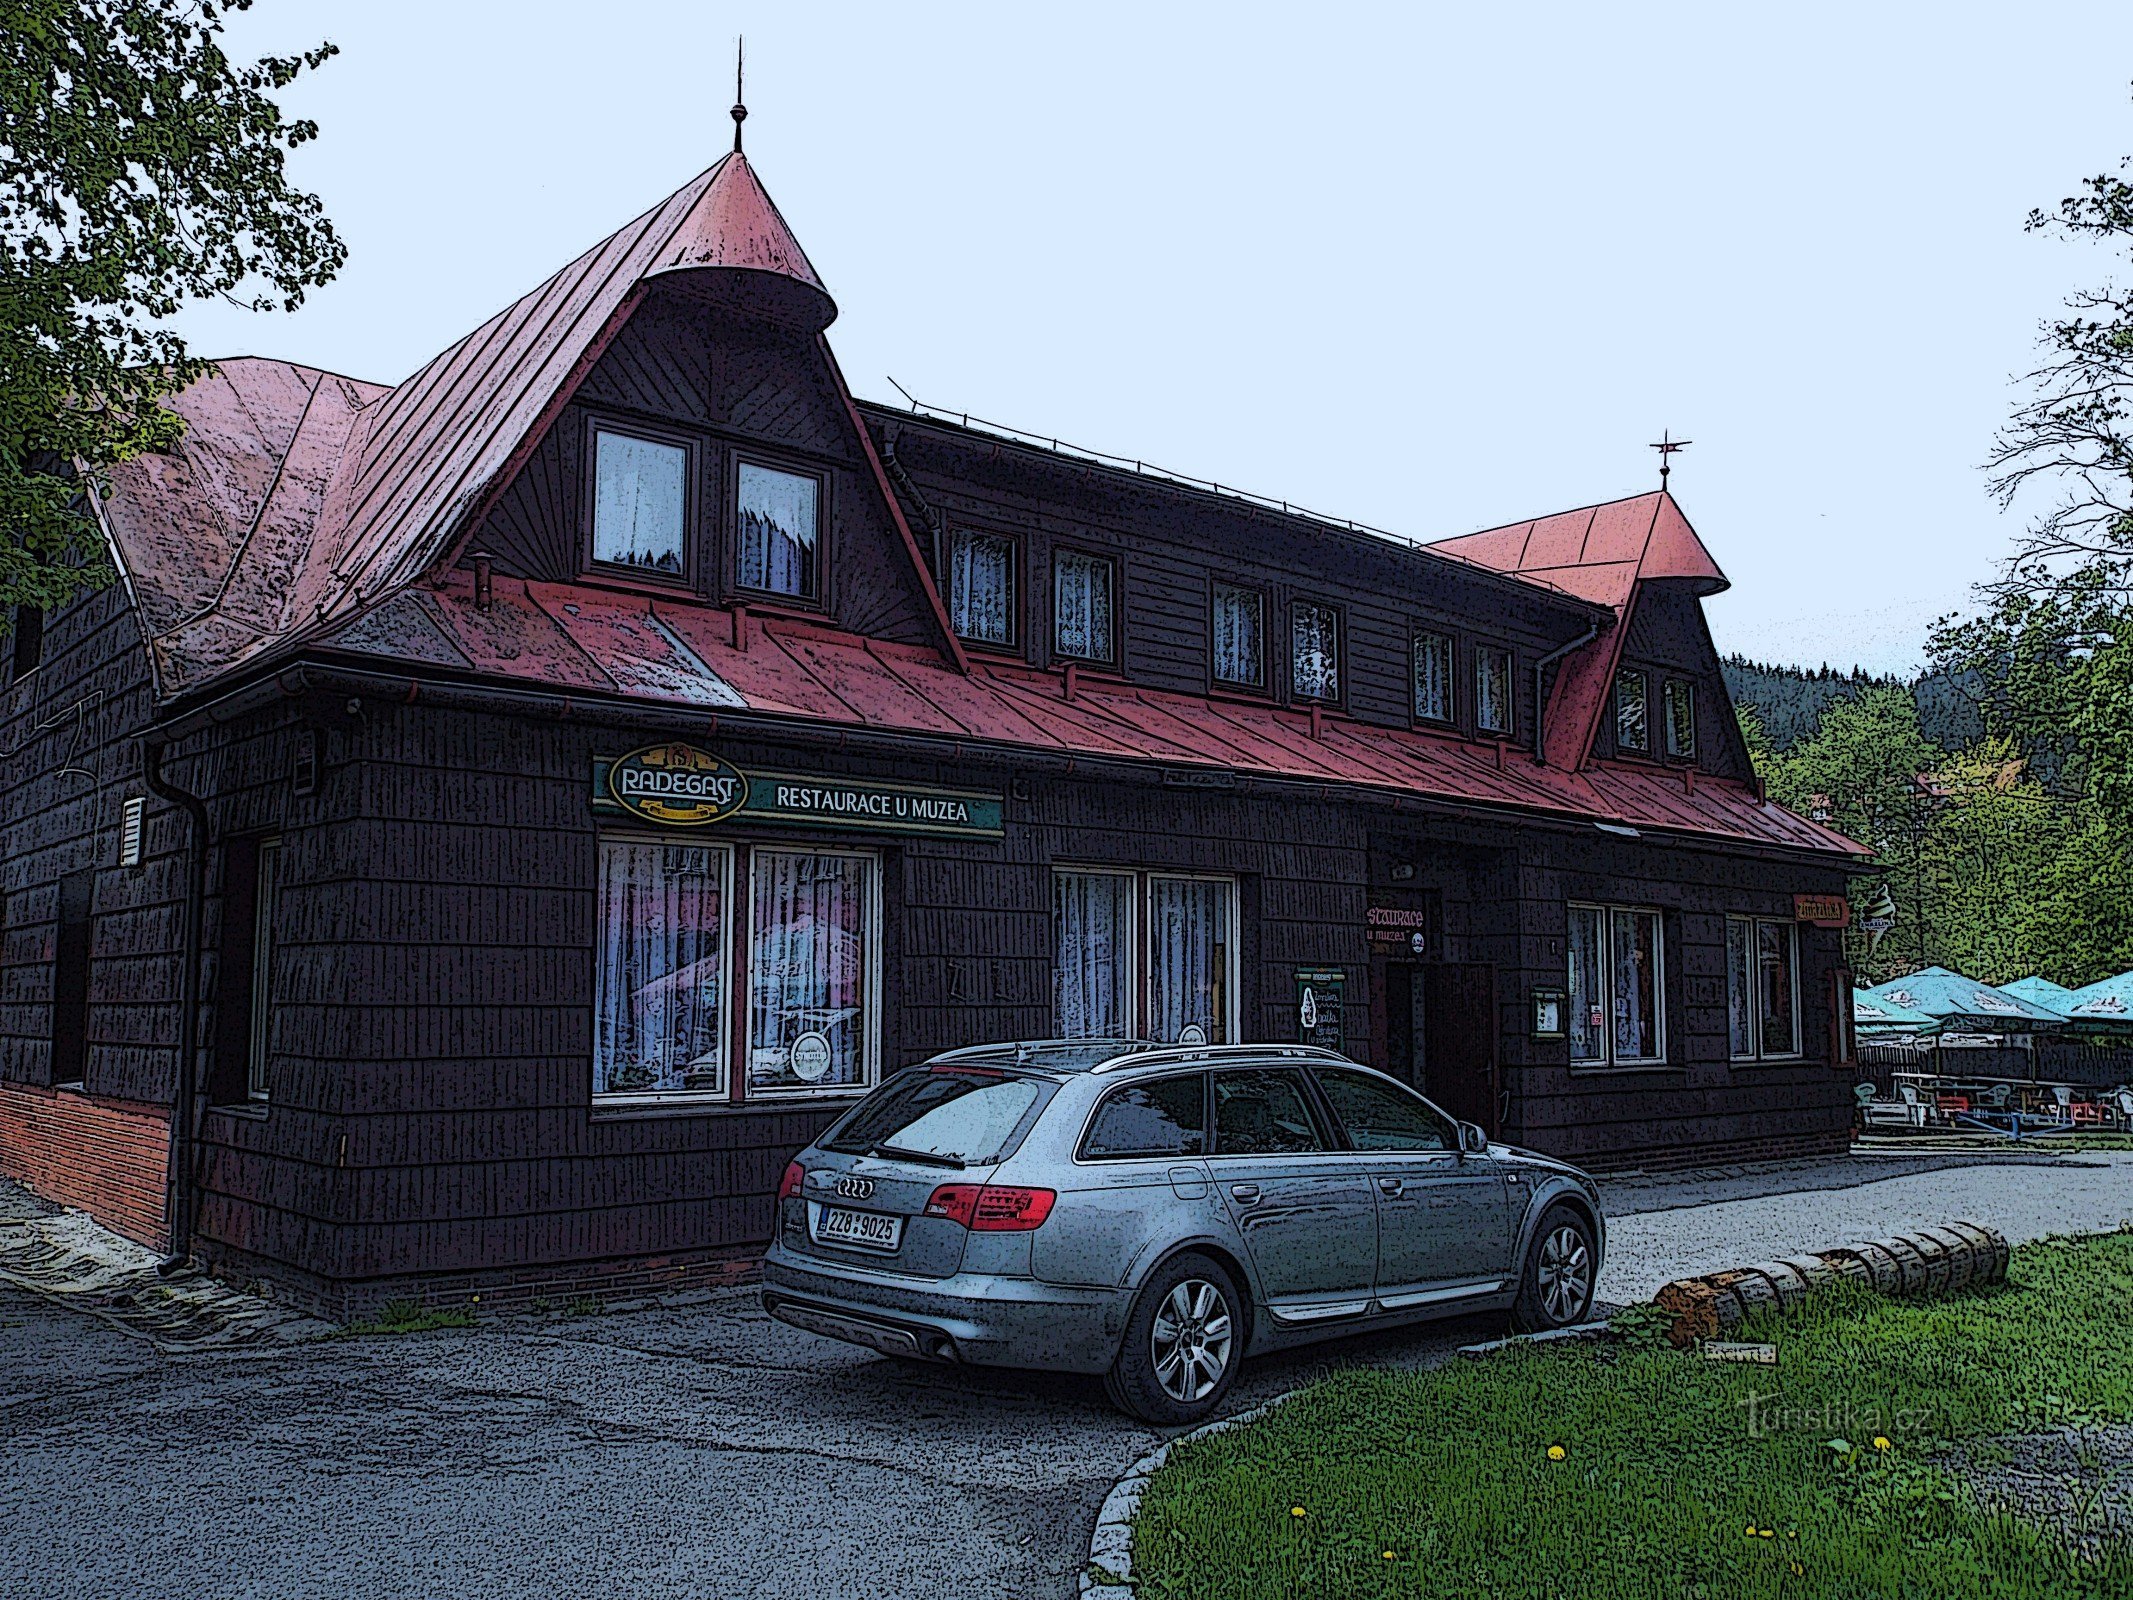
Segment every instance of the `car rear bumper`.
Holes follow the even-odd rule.
[[[762,1264],[762,1302],[771,1315],[812,1332],[901,1356],[983,1365],[1094,1374],[1106,1371],[1113,1361],[1132,1303],[1126,1290],[1070,1288],[987,1274],[960,1274],[944,1279],[920,1279],[841,1266],[829,1272],[774,1245]]]

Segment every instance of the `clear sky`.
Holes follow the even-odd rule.
[[[893,401],[890,374],[924,400],[1430,539],[1652,488],[1660,429],[1691,439],[1672,485],[1735,587],[1708,608],[1720,648],[1776,661],[1913,668],[1931,619],[1967,604],[2018,525],[1986,497],[1980,465],[2058,298],[2116,265],[2092,248],[2024,235],[2023,217],[2133,150],[2133,7],[2122,4],[1681,6],[827,5],[264,0],[232,37],[246,49],[334,40],[343,53],[288,97],[323,126],[296,175],[321,193],[352,249],[345,275],[289,319],[202,308],[184,323],[203,355],[272,354],[392,382],[717,158],[730,142],[733,35],[748,36],[747,150],[842,309],[829,337],[859,394]]]

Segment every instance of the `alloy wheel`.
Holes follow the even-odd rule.
[[[1189,1403],[1200,1401],[1217,1387],[1227,1370],[1232,1350],[1233,1331],[1231,1311],[1224,1293],[1214,1284],[1201,1278],[1186,1278],[1173,1287],[1165,1298],[1150,1328],[1150,1352],[1155,1376],[1165,1392],[1174,1400]]]
[[[1543,1306],[1553,1324],[1567,1326],[1586,1311],[1591,1289],[1591,1255],[1586,1242],[1579,1229],[1566,1223],[1552,1231],[1542,1243],[1538,1264],[1538,1285]]]

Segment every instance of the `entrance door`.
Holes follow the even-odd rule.
[[[1427,1054],[1426,989],[1419,962],[1389,961],[1382,964],[1381,987],[1383,1012],[1382,1023],[1385,1046],[1383,1067],[1391,1076],[1420,1091],[1423,1087]]]
[[[94,871],[87,869],[64,875],[59,884],[59,915],[53,976],[52,1027],[50,1059],[53,1084],[79,1084],[85,1077],[89,1020],[89,992]]]
[[[1478,1124],[1493,1138],[1501,1131],[1496,1046],[1499,1027],[1494,966],[1462,963],[1425,965],[1417,969],[1421,1019],[1420,1077],[1416,1085],[1427,1098],[1458,1119]]]

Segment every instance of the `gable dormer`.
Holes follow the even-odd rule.
[[[1647,494],[1435,543],[1432,550],[1555,587],[1611,608],[1615,622],[1563,659],[1548,691],[1543,754],[1546,762],[1575,772],[1596,759],[1624,759],[1699,770],[1746,781],[1753,776],[1702,610],[1701,600],[1730,584],[1668,491]]]
[[[756,610],[812,616],[851,632],[918,646],[944,645],[938,598],[898,508],[883,490],[880,467],[822,334],[836,308],[743,156],[736,152],[717,167],[616,314],[615,323],[458,552],[461,565],[485,555],[500,574],[548,582],[585,582]]]

